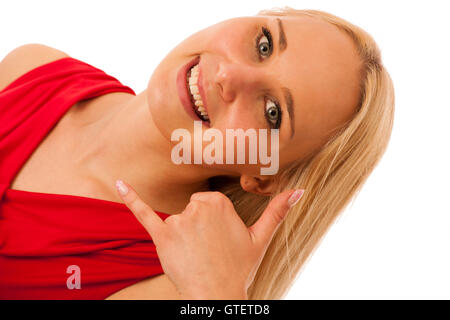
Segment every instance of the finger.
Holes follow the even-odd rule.
[[[196,201],[194,200],[201,201],[208,201],[210,197],[210,192],[195,192],[197,193],[193,193],[190,198],[190,201]]]
[[[202,200],[191,200],[187,205],[180,215],[189,215],[197,213],[197,214],[203,212],[208,212],[209,207],[207,202]]]
[[[121,180],[116,180],[116,187],[119,194],[123,200],[126,206],[131,210],[138,220],[144,227],[150,235],[155,243],[162,233],[164,229],[165,225],[164,221],[160,218],[158,214],[154,212],[152,208],[142,201],[134,189],[130,185],[126,183]]]
[[[190,198],[190,202],[199,201],[203,203],[208,204],[212,207],[213,212],[229,212],[228,208],[234,208],[234,207],[230,199],[224,194],[220,192],[216,191],[210,191],[206,192],[199,192],[192,194]]]
[[[251,233],[255,244],[262,246],[263,248],[267,248],[278,227],[284,219],[289,209],[296,204],[303,194],[304,190],[302,188],[297,190],[290,190],[281,193],[271,200],[267,207],[260,217],[249,229],[250,233]]]
[[[192,194],[190,198],[190,202],[191,201],[195,200],[208,202],[211,201],[228,201],[228,199],[223,193],[216,191],[207,191],[205,192],[197,192]]]

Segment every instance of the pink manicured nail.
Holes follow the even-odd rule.
[[[117,180],[115,185],[119,193],[123,196],[124,196],[128,193],[128,189],[125,184],[124,184],[122,180]]]
[[[305,190],[303,189],[298,189],[293,192],[293,194],[289,197],[288,201],[288,205],[291,207],[293,206],[299,201],[303,194]]]

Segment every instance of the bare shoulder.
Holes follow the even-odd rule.
[[[0,63],[0,91],[5,88],[17,78],[31,70],[40,66],[65,57],[70,57],[66,53],[51,47],[42,44],[33,43],[20,46],[14,49],[7,54]]]
[[[165,274],[161,274],[141,281],[135,284],[125,288],[113,294],[106,299],[110,300],[180,300],[181,298],[174,285]]]

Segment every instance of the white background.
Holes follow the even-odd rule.
[[[396,113],[393,135],[387,152],[357,198],[332,228],[297,279],[286,298],[291,299],[450,299],[450,261],[449,148],[449,93],[450,25],[445,1],[273,1],[144,1],[2,1],[0,3],[0,60],[12,49],[27,43],[41,43],[61,50],[73,57],[98,67],[132,88],[138,93],[145,89],[153,69],[174,46],[193,33],[228,18],[254,15],[261,9],[287,5],[299,9],[316,9],[328,11],[360,26],[372,34],[382,50],[384,63],[393,78],[396,92]]]

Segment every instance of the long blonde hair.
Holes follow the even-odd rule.
[[[314,17],[332,24],[350,36],[353,40],[363,63],[361,82],[360,102],[353,118],[335,131],[322,147],[307,158],[292,164],[281,172],[276,194],[285,190],[301,188],[306,190],[296,207],[292,208],[274,236],[254,279],[247,292],[249,299],[282,299],[294,282],[302,267],[315,249],[329,228],[354,197],[358,194],[367,178],[376,166],[387,148],[393,126],[394,110],[394,91],[392,81],[382,64],[380,50],[370,35],[358,27],[340,18],[325,12],[314,10],[298,10],[288,7],[260,11],[257,15],[288,16],[294,15]],[[271,198],[244,192],[237,180],[224,177],[215,177],[210,180],[211,188],[225,193],[233,202],[236,210],[246,225],[250,226],[258,220]]]

